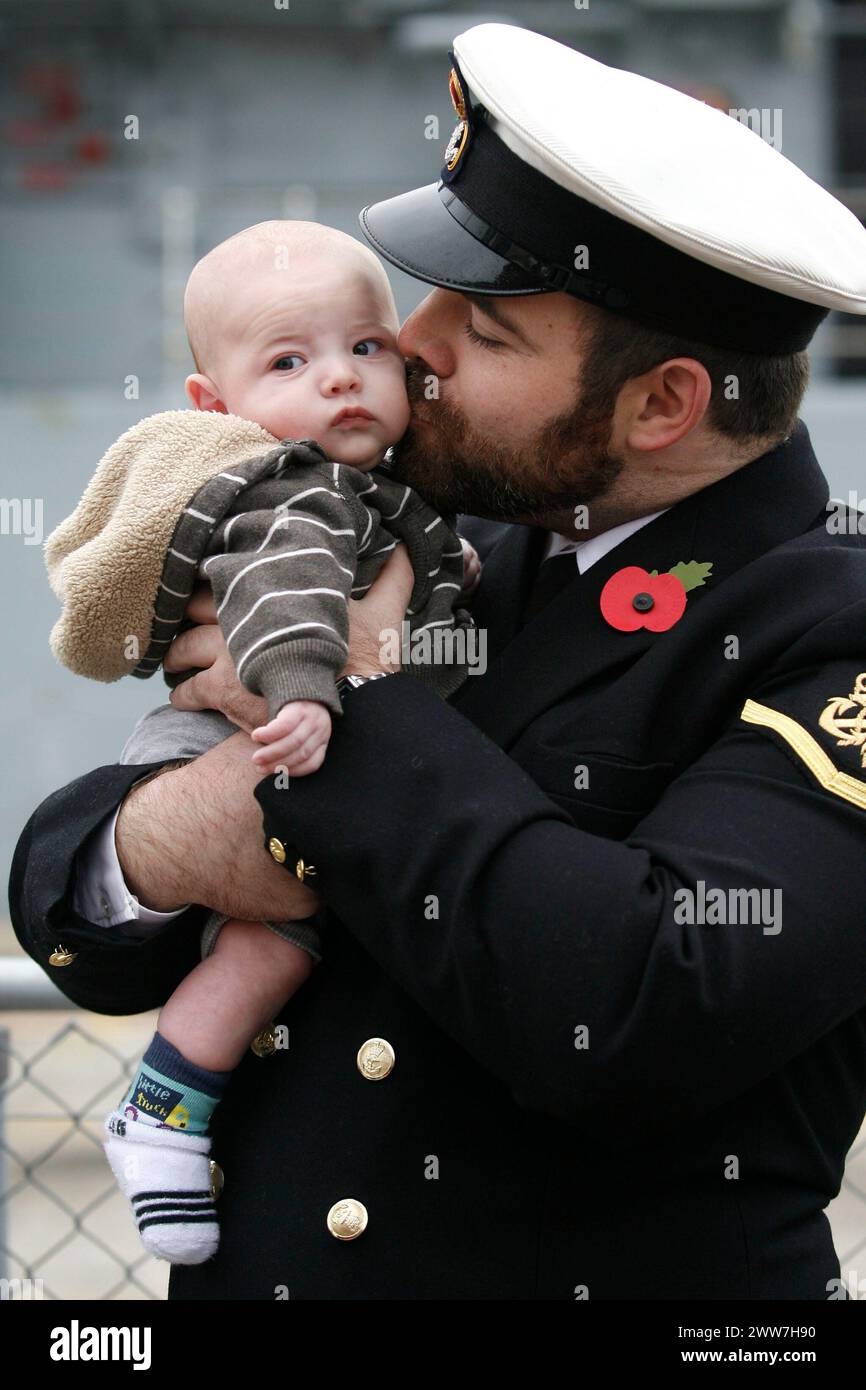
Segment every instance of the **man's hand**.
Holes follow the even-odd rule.
[[[461,547],[463,551],[463,583],[459,597],[468,599],[474,591],[480,581],[482,567],[479,555],[474,547],[469,541],[461,537]]]
[[[316,895],[283,867],[272,861],[263,844],[262,811],[252,792],[262,776],[250,759],[256,746],[245,733],[238,732],[181,767],[134,786],[123,801],[116,825],[116,846],[125,881],[143,904],[157,911],[171,911],[191,901],[243,920],[294,920],[309,917],[320,906]]]
[[[247,735],[267,722],[267,700],[248,692],[238,679],[219,625],[210,586],[202,582],[193,593],[185,614],[199,625],[176,636],[163,663],[169,672],[197,667],[201,670],[171,691],[170,701],[177,709],[218,709],[242,730],[187,764],[139,784],[126,795],[116,824],[116,844],[125,881],[143,904],[157,911],[171,911],[190,901],[245,920],[285,920],[306,918],[319,908],[318,897],[269,858],[262,844],[261,810],[252,792],[263,774],[251,760],[257,746]],[[404,544],[399,544],[364,598],[349,601],[349,649],[343,674],[368,674],[396,668],[382,659],[383,630],[400,630],[415,580]]]
[[[399,632],[414,585],[414,575],[405,545],[399,543],[364,597],[349,603],[349,651],[341,674],[367,675],[400,669],[399,663],[390,663],[383,656],[383,631]]]
[[[199,624],[173,638],[163,665],[168,672],[178,672],[194,667],[203,668],[172,690],[169,697],[174,708],[189,710],[216,709],[248,733],[268,723],[267,700],[248,691],[239,681],[218,622],[211,587],[205,581],[196,587],[186,609],[186,616]],[[363,599],[349,600],[349,648],[342,674],[370,674],[400,668],[382,658],[384,629],[399,632],[414,584],[414,576],[405,546],[400,542]]]
[[[239,681],[218,622],[211,586],[203,582],[196,586],[184,614],[199,625],[183,632],[174,638],[163,663],[166,670],[171,673],[198,667],[203,669],[174,688],[168,697],[175,709],[190,710],[217,709],[247,734],[267,721],[267,700],[247,690]]]

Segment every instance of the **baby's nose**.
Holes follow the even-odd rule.
[[[335,363],[325,369],[321,381],[321,387],[324,394],[331,395],[353,388],[360,384],[360,376],[356,367],[348,359],[339,363]]]

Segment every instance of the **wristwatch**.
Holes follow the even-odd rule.
[[[370,681],[395,674],[397,672],[381,671],[366,675],[346,675],[337,679],[336,686],[341,703],[345,703],[346,693]]]

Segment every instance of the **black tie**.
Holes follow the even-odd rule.
[[[579,574],[574,551],[555,555],[542,561],[524,605],[523,622],[528,622]]]

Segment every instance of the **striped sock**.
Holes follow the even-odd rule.
[[[162,1125],[191,1134],[206,1134],[213,1111],[226,1090],[231,1073],[210,1071],[188,1061],[179,1050],[157,1031],[143,1056],[136,1078],[118,1107],[129,1119]]]
[[[223,1093],[231,1073],[210,1072],[191,1063],[157,1031],[141,1062],[135,1082],[119,1105],[105,1120],[105,1152],[117,1182],[132,1208],[142,1242],[155,1255],[176,1264],[198,1264],[213,1256],[219,1244],[219,1229],[210,1176],[210,1138],[206,1131],[211,1115]]]

